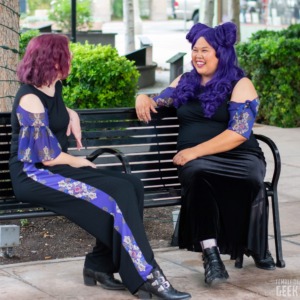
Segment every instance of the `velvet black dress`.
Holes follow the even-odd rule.
[[[57,82],[55,95],[51,97],[30,85],[22,85],[16,96],[12,113],[12,139],[10,165],[11,178],[15,195],[19,201],[37,204],[66,217],[84,229],[96,238],[96,245],[91,253],[86,256],[85,267],[101,272],[119,272],[122,280],[130,292],[134,293],[143,283],[155,264],[154,256],[145,233],[142,220],[144,195],[143,186],[140,180],[132,175],[96,169],[89,167],[75,168],[68,165],[44,166],[41,162],[55,157],[62,151],[66,152],[68,145],[66,131],[69,121],[69,116],[61,96],[62,90],[61,82]],[[45,108],[45,113],[33,114],[23,109],[19,104],[20,98],[27,94],[34,94],[39,97]]]
[[[183,166],[178,168],[179,178],[182,185],[183,199],[180,216],[179,235],[179,247],[194,251],[202,251],[200,241],[208,239],[215,238],[221,253],[230,255],[231,259],[235,259],[247,249],[252,251],[260,257],[264,257],[267,247],[268,230],[267,226],[268,220],[268,210],[264,185],[264,178],[266,170],[266,165],[263,153],[252,131],[250,138],[242,144],[233,150],[213,155],[206,156],[190,161]],[[189,148],[213,138],[227,129],[229,117],[227,100],[222,103],[211,118],[204,117],[202,107],[198,100],[191,100],[177,109],[180,126],[178,140],[178,150]]]

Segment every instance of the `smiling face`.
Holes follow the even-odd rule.
[[[217,68],[219,59],[216,56],[216,52],[213,47],[211,47],[203,37],[200,37],[196,42],[193,47],[192,50],[192,63],[198,73],[202,76],[202,80],[201,84],[204,85],[210,80],[211,80]]]

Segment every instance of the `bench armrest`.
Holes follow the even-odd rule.
[[[279,151],[275,143],[270,138],[260,134],[254,134],[254,135],[258,140],[262,141],[268,145],[273,155],[274,163],[274,169],[271,183],[269,183],[270,187],[274,190],[278,189],[277,188],[278,183],[281,170],[281,160],[280,156]]]
[[[104,153],[109,153],[114,155],[119,159],[122,164],[124,172],[128,174],[132,173],[131,172],[131,170],[128,159],[122,152],[116,149],[112,148],[100,148],[94,151],[85,158],[89,160],[90,161],[94,161],[96,158]]]

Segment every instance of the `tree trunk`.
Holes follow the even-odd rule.
[[[134,25],[135,23],[134,30],[134,34],[137,35],[141,35],[143,32],[143,25],[141,17],[140,18],[140,13],[139,0],[134,0]]]
[[[206,0],[205,3],[204,18],[204,22],[202,22],[208,26],[212,27],[213,26],[214,10],[214,0]]]
[[[240,39],[240,0],[231,0],[232,15],[232,19],[231,21],[235,23],[237,26],[238,31],[237,34],[237,40],[239,43]]]
[[[20,85],[16,77],[16,70],[19,58],[18,54],[19,48],[19,0],[12,0],[8,1],[4,0],[0,0],[0,13],[1,17],[0,36],[0,112],[11,111],[14,98],[17,91]]]
[[[129,53],[134,51],[135,49],[135,39],[134,20],[134,0],[123,0],[123,14],[125,26],[125,53]]]

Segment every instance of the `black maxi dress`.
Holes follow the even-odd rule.
[[[62,99],[62,84],[58,81],[55,94],[52,98],[30,85],[23,85],[17,93],[12,113],[12,139],[10,165],[10,171],[15,195],[19,201],[37,204],[66,217],[84,229],[96,238],[96,244],[92,252],[87,255],[85,261],[85,266],[96,271],[105,272],[119,272],[123,282],[131,293],[135,293],[142,284],[155,265],[154,255],[149,244],[144,230],[142,217],[144,196],[143,186],[139,179],[131,175],[87,167],[75,168],[68,165],[44,166],[41,161],[50,157],[55,157],[62,151],[67,151],[67,140],[66,131],[69,121],[69,116]],[[35,94],[40,98],[45,108],[45,113],[37,114],[30,113],[19,106],[20,98],[27,94]]]
[[[179,247],[194,251],[202,251],[200,241],[212,238],[216,239],[221,253],[230,255],[231,259],[235,259],[248,249],[263,259],[268,246],[267,239],[268,230],[267,226],[268,220],[268,210],[264,185],[264,178],[266,170],[266,165],[263,153],[259,146],[252,132],[250,138],[242,144],[233,150],[213,155],[206,156],[193,160],[178,168],[179,178],[183,188],[183,201],[180,214],[179,233]],[[191,100],[177,109],[180,126],[177,146],[179,151],[196,145],[211,139],[227,129],[229,117],[227,100],[222,103],[211,118],[204,117],[201,105],[198,100]]]

